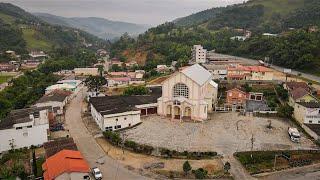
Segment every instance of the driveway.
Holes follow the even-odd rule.
[[[111,180],[117,180],[115,179],[124,180],[135,180],[147,179],[147,178],[134,173],[125,168],[119,163],[115,160],[105,155],[105,153],[92,136],[88,131],[83,123],[81,119],[81,115],[82,103],[84,96],[84,90],[83,88],[71,102],[66,111],[66,122],[65,127],[69,130],[70,134],[74,139],[80,152],[84,155],[85,159],[87,160],[91,167],[99,167],[102,172],[104,179]],[[105,159],[105,163],[102,165],[96,163],[97,159],[101,158],[101,157]]]

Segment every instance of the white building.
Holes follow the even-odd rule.
[[[51,106],[55,114],[60,115],[64,114],[64,108],[68,101],[68,97],[73,93],[69,91],[56,90],[46,95],[45,95],[38,100],[34,106],[39,107],[44,107]]]
[[[61,80],[57,82],[57,83],[46,88],[45,93],[48,94],[56,90],[60,90],[69,91],[75,93],[76,93],[80,90],[82,83],[82,81],[80,80]]]
[[[302,124],[320,124],[320,103],[318,102],[298,102],[294,104],[294,118]]]
[[[141,123],[140,116],[143,116],[157,113],[157,100],[161,93],[151,93],[150,95],[138,96],[114,96],[96,97],[90,98],[91,115],[98,125],[102,131],[106,131],[110,130],[112,131],[130,127],[134,126]]]
[[[213,105],[217,100],[218,84],[212,80],[212,74],[207,70],[199,64],[195,64],[180,71],[175,73],[169,78],[162,83],[162,96],[158,100],[158,114],[161,115],[170,117],[173,119],[189,119],[202,121],[207,119],[207,114],[212,111]]]
[[[227,78],[228,73],[227,69],[227,65],[222,65],[210,64],[206,64],[205,66],[208,70],[213,76],[213,79],[218,80],[226,80]]]
[[[200,45],[194,45],[192,49],[192,61],[196,63],[206,63],[206,58],[207,50],[205,49]]]
[[[90,76],[90,75],[94,76],[98,76],[99,74],[98,68],[75,68],[74,71],[75,75],[78,76]]]
[[[52,107],[43,107],[39,108],[31,108],[15,110],[10,113],[7,117],[0,122],[0,153],[13,149],[16,149],[26,147],[42,145],[43,143],[48,141],[49,122],[48,121],[48,108],[50,109]]]

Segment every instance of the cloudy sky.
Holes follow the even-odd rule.
[[[19,6],[30,12],[41,12],[68,17],[100,17],[114,20],[145,24],[156,25],[166,21],[170,21],[178,17],[182,17],[193,13],[213,7],[224,6],[231,4],[243,2],[245,0],[0,0],[0,2],[9,2]]]

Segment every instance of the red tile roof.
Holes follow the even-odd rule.
[[[291,95],[294,100],[296,100],[310,93],[303,88],[299,87],[300,88],[294,89],[291,91]]]
[[[287,87],[291,90],[299,88],[302,88],[308,91],[310,90],[309,85],[308,87],[307,83],[303,82],[296,82],[292,81],[294,82],[288,82],[286,83]]]
[[[48,158],[42,165],[43,171],[44,169],[44,173],[43,175],[45,180],[52,180],[64,173],[79,172],[84,173],[88,173],[89,171],[89,166],[79,151],[67,150],[63,150]]]
[[[257,72],[268,72],[272,71],[272,70],[263,66],[248,66],[239,65],[235,66],[230,66],[227,68],[229,72],[230,71],[242,71]]]

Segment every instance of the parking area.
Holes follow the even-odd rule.
[[[237,151],[262,150],[299,149],[303,149],[316,148],[315,144],[304,135],[303,134],[300,143],[295,143],[291,142],[288,136],[287,129],[293,126],[291,123],[284,120],[246,116],[242,116],[237,113],[215,113],[210,116],[210,120],[200,123],[172,121],[164,117],[156,116],[150,116],[142,119],[143,123],[136,127],[125,131],[127,138],[143,144],[147,144],[158,147],[164,147],[180,151],[214,151],[226,155],[230,155]],[[271,130],[267,127],[270,122],[271,119]]]

